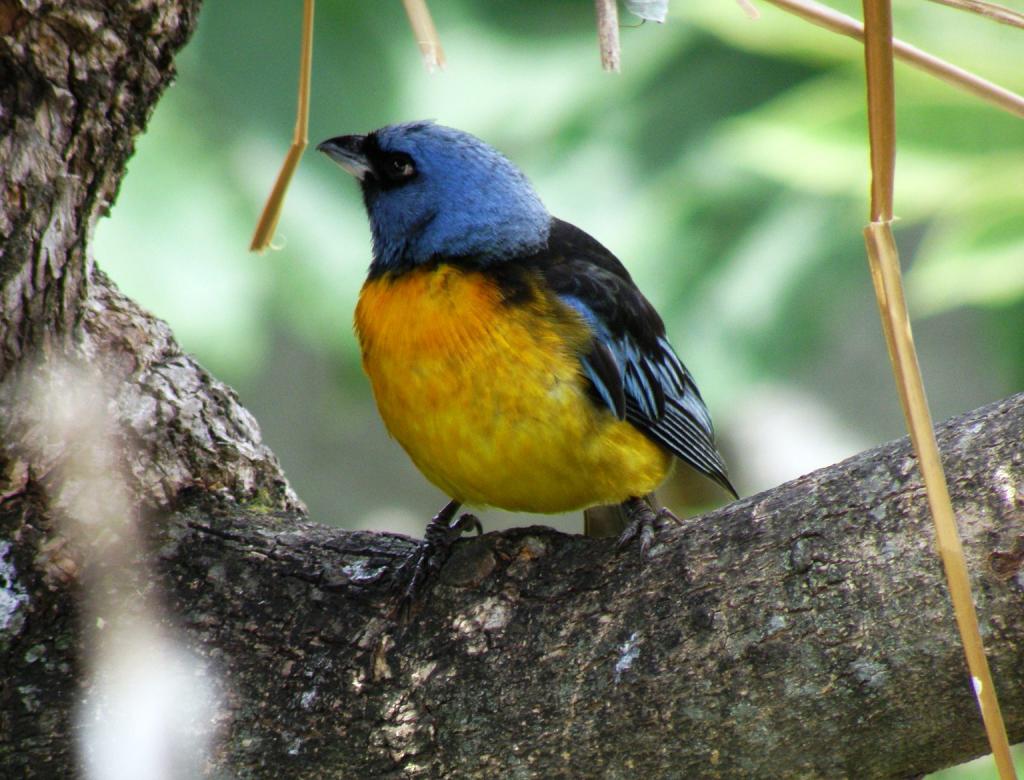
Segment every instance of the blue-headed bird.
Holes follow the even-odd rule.
[[[554,513],[607,504],[620,505],[629,523],[620,541],[625,544],[658,518],[645,498],[668,476],[674,455],[736,495],[715,443],[711,418],[693,379],[667,340],[661,318],[614,255],[588,233],[550,215],[524,174],[497,150],[466,132],[423,121],[387,126],[366,135],[338,136],[317,146],[359,181],[372,233],[373,257],[357,305],[354,321],[365,367],[384,424],[424,475],[452,499],[429,524],[411,590],[442,565],[455,538],[478,520],[470,515],[454,518],[463,504],[539,513]]]

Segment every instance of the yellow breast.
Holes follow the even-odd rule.
[[[505,302],[498,284],[482,272],[442,265],[368,280],[362,290],[356,312],[356,329],[379,410],[387,427],[425,476],[451,497],[464,503],[533,512],[560,512],[601,503],[614,503],[650,492],[664,479],[671,465],[671,455],[588,398],[579,360],[589,341],[589,332],[581,317],[535,284],[527,302]]]

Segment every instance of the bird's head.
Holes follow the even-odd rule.
[[[467,257],[484,266],[540,250],[547,243],[551,217],[523,173],[495,149],[470,134],[426,121],[386,126],[367,135],[338,136],[317,146],[360,182],[373,236],[374,261],[370,271],[402,270],[443,258]]]

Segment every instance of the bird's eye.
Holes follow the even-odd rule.
[[[385,161],[385,168],[386,176],[392,180],[402,180],[411,177],[415,172],[415,167],[411,159],[407,154],[397,153],[388,156]]]

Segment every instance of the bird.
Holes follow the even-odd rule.
[[[474,135],[429,120],[388,125],[367,134],[334,136],[316,147],[359,182],[372,236],[372,259],[356,305],[354,326],[376,404],[385,425],[423,475],[451,499],[429,522],[407,593],[410,599],[443,565],[456,538],[481,524],[473,514],[456,516],[463,505],[538,513],[555,513],[618,504],[627,521],[620,548],[640,536],[646,554],[656,524],[671,512],[655,512],[648,498],[680,459],[737,497],[716,444],[711,417],[692,376],[669,343],[663,321],[616,256],[585,231],[550,214],[525,174],[500,152]]]

